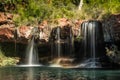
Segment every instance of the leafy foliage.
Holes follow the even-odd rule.
[[[15,65],[19,62],[18,58],[12,57],[7,57],[5,56],[3,51],[2,51],[0,47],[0,66],[10,66]]]
[[[36,23],[40,20],[45,20],[43,19],[54,21],[52,20],[56,20],[57,18],[66,17],[64,18],[75,19],[77,18],[82,19],[103,19],[101,18],[106,17],[110,14],[115,14],[120,13],[120,8],[119,10],[120,4],[120,0],[83,0],[83,6],[81,11],[78,10],[78,5],[79,7],[80,0],[0,0],[0,6],[1,4],[2,8],[0,8],[1,11],[10,12],[16,14],[14,18],[14,20],[17,25],[26,24],[38,24]]]

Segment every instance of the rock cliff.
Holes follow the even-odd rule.
[[[14,16],[12,15],[14,14],[0,12],[0,42],[13,42],[15,41],[19,43],[27,43],[28,40],[30,36],[31,31],[33,28],[34,27],[24,25],[17,27],[15,25],[13,20],[12,20]],[[111,31],[115,38],[115,40],[120,40],[120,14],[116,15],[112,15],[106,19],[104,21],[103,19],[103,23],[105,24],[105,28],[106,27]],[[67,19],[63,18],[59,19],[58,22],[59,24],[57,25],[64,26],[68,24],[70,24],[72,26],[73,34],[76,38],[77,34],[78,36],[80,31],[79,29],[80,25],[82,22],[82,20],[79,20],[71,21]],[[44,33],[45,37],[43,39],[46,41],[48,41],[50,33],[52,29],[51,25],[50,27],[49,25],[46,21],[42,21],[44,22],[39,24],[41,25],[38,25],[38,29],[39,29],[43,31],[44,31]],[[45,28],[45,30],[42,29]],[[42,32],[41,34],[43,34]]]

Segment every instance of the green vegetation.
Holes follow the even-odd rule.
[[[1,51],[1,48],[0,50],[0,66],[9,66],[16,65],[19,61],[20,60],[16,57],[17,58],[13,57],[7,57],[3,54],[5,53]]]
[[[107,57],[108,55],[110,59],[116,63],[119,63],[120,65],[119,61],[120,63],[120,52],[117,46],[115,45],[111,45],[111,47],[110,48],[106,47],[106,51]]]
[[[79,7],[80,0],[0,0],[0,5],[2,5],[2,7],[0,9],[1,11],[10,12],[16,14],[14,17],[14,20],[17,25],[26,24],[37,24],[38,21],[45,20],[55,21],[57,19],[63,17],[70,19],[102,19],[110,15],[111,14],[115,14],[120,13],[120,8],[119,10],[120,4],[120,0],[83,0],[83,3],[82,10],[78,10],[78,5]]]
[[[15,51],[14,51],[14,45],[13,44],[9,44],[9,43],[0,43],[0,66],[12,66],[12,65],[16,65],[19,62],[19,58],[18,57],[13,57],[13,56],[16,56]],[[12,57],[11,57],[12,56]]]

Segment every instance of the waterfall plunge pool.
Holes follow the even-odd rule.
[[[109,69],[110,70],[98,69],[71,69],[73,68],[69,69],[66,69],[54,67],[55,68],[49,67],[39,67],[35,66],[37,67],[0,67],[0,80],[119,80],[120,78],[120,70],[111,70]]]

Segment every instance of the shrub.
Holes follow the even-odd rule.
[[[19,62],[19,58],[15,57],[7,57],[3,54],[6,54],[1,50],[1,46],[0,48],[0,66],[11,66],[15,65]]]

